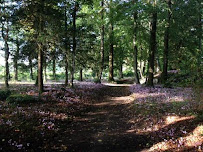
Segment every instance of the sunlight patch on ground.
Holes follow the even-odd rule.
[[[99,106],[109,106],[107,105],[112,106],[124,104],[128,104],[132,103],[134,98],[133,98],[130,96],[124,96],[122,97],[114,97],[110,98],[110,103],[109,101],[107,102],[103,102],[94,104],[94,105]]]
[[[190,116],[186,117],[188,116],[183,117],[177,116],[167,116],[164,121],[164,119],[153,120],[155,119],[151,118],[147,121],[146,120],[146,119],[141,120],[139,119],[135,121],[131,120],[127,123],[135,124],[139,122],[141,122],[142,123],[138,126],[135,126],[125,132],[130,133],[134,133],[132,132],[139,134],[147,134],[153,132],[158,131],[172,124],[176,124],[175,123],[187,120],[191,120],[195,118],[195,116]]]
[[[196,117],[194,116],[185,117],[173,116],[167,116],[166,119],[165,123],[167,124],[165,125],[168,125],[176,123],[180,121],[186,120],[193,119]]]
[[[124,104],[128,104],[133,102],[134,98],[130,96],[125,96],[121,97],[112,97],[111,100],[117,102],[115,103]]]
[[[131,84],[120,84],[106,83],[101,83],[107,86],[111,86],[120,87],[128,87],[133,85]]]
[[[171,151],[173,150],[178,151],[182,151],[186,148],[191,148],[195,147],[199,150],[197,151],[202,151],[203,149],[202,145],[203,143],[203,135],[202,137],[203,129],[203,125],[196,127],[193,132],[189,135],[185,137],[181,137],[177,139],[171,140],[173,139],[162,141],[164,142],[160,142],[152,146],[150,149],[144,151],[146,152],[150,152],[165,151],[169,150]]]

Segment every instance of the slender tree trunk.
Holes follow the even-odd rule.
[[[67,6],[65,6],[65,21],[64,19],[65,23],[65,86],[69,85],[68,84],[68,64],[69,66],[68,61],[68,53],[69,55],[68,50],[68,39],[67,35],[68,37],[67,33],[68,29],[67,18]]]
[[[84,70],[80,69],[80,81],[83,81],[83,71]]]
[[[47,82],[47,64],[46,59],[45,57],[44,64],[44,81]]]
[[[136,84],[140,84],[138,72],[138,54],[137,39],[137,28],[138,28],[137,24],[138,14],[136,9],[134,12],[134,36],[133,40],[134,50],[134,68],[135,78],[135,82]],[[138,0],[134,0],[134,5],[137,1]]]
[[[157,14],[156,10],[153,10],[151,23],[150,26],[150,42],[149,57],[149,63],[148,76],[147,85],[149,86],[153,86],[154,84],[153,85],[154,73],[154,63],[155,59],[156,45],[156,37],[157,21]],[[155,7],[154,9],[156,9]]]
[[[171,7],[172,3],[171,5],[171,0],[167,0],[168,6],[168,10],[169,8],[168,13],[167,24],[165,32],[164,41],[164,51],[163,64],[163,68],[162,79],[162,83],[165,83],[167,79],[168,75],[167,76],[168,68],[168,62],[169,46],[169,32],[170,28],[171,14]]]
[[[5,30],[4,28],[4,24],[2,21],[2,32],[1,30],[2,34],[2,38],[4,39],[4,46],[5,48],[4,47],[5,51],[5,87],[8,88],[9,86],[8,82],[9,80],[9,61],[8,63],[9,55],[9,51],[8,38],[9,34],[8,21],[7,22],[7,26]],[[4,29],[5,31],[6,34],[4,34]]]
[[[103,24],[104,18],[104,0],[102,0],[101,3],[102,10],[101,11],[101,17],[102,25],[100,30],[101,32],[101,38],[100,51],[101,59],[100,64],[99,79],[100,84],[101,82],[102,74],[104,66],[104,31],[105,33],[104,28],[104,22]]]
[[[56,59],[55,52],[54,50],[52,61],[52,69],[53,75],[53,79],[56,80]]]
[[[119,67],[119,78],[122,79],[123,77],[123,64],[121,63]]]
[[[72,14],[73,18],[73,45],[72,56],[72,60],[71,75],[71,87],[74,87],[74,82],[73,84],[74,78],[75,66],[75,62],[76,48],[76,19],[77,7],[77,3],[76,1],[74,5],[73,16]]]
[[[40,95],[43,91],[43,48],[42,43],[39,44],[38,57],[38,89]]]
[[[113,3],[112,5],[112,0],[110,0],[110,34],[109,38],[110,44],[109,59],[109,81],[114,81],[114,46],[113,48],[114,42],[113,44],[114,39],[114,35],[113,31],[114,32],[113,17],[113,12],[112,7]]]
[[[30,73],[30,79],[33,80],[34,80],[33,71],[33,67],[32,60],[29,56],[29,61]]]
[[[198,57],[199,55],[198,60],[198,66],[197,64],[198,68],[198,78],[199,76],[198,80],[200,78],[201,80],[202,74],[202,69],[201,67],[203,66],[199,66],[202,64],[203,60],[203,56],[202,41],[202,30],[203,32],[202,27],[202,12],[203,8],[201,3],[203,2],[200,0],[198,0],[199,8],[199,37],[198,35],[199,43],[199,52],[200,50]]]
[[[68,77],[69,79],[68,74],[68,62],[66,58],[65,65],[66,63],[65,68],[65,86],[69,85],[68,84]]]
[[[110,38],[111,36],[110,40],[110,44],[109,59],[109,81],[114,81],[114,55],[113,40],[113,26],[111,23],[110,28]]]
[[[9,48],[7,39],[5,39],[5,66],[6,70],[5,75],[5,85],[7,89],[9,86],[8,82],[9,78],[9,61],[8,63],[9,55]]]
[[[14,60],[14,68],[15,76],[15,80],[18,81],[18,66],[19,52],[20,48],[18,38],[18,36],[16,40],[16,45],[17,49],[15,53]]]

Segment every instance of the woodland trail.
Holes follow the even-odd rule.
[[[67,143],[66,143],[68,151],[83,152],[102,152],[106,151],[113,152],[133,152],[142,150],[144,147],[141,145],[144,143],[148,143],[148,137],[142,135],[138,135],[130,132],[131,126],[130,118],[126,115],[129,105],[132,100],[130,96],[129,86],[109,86],[100,92],[100,96],[99,94],[98,99],[92,102],[87,109],[87,110],[77,117],[74,120],[68,127],[66,131],[64,130],[67,135]]]

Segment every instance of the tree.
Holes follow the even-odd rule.
[[[71,87],[75,86],[74,85],[73,81],[74,81],[75,64],[76,49],[76,16],[77,18],[76,14],[77,16],[78,4],[76,0],[74,3],[73,14],[72,13],[73,22],[73,30],[72,35],[73,41],[72,54],[72,58],[71,73]]]
[[[164,50],[163,65],[163,69],[162,78],[162,82],[165,83],[167,79],[168,67],[168,58],[169,54],[168,56],[169,52],[169,35],[170,25],[172,13],[172,8],[171,4],[172,6],[171,0],[167,0],[168,10],[168,15],[167,20],[165,33],[164,40]]]
[[[114,1],[110,0],[109,5],[109,30],[110,30],[109,33],[109,81],[114,81],[114,25],[113,21],[114,23],[113,19],[114,21],[113,14],[114,14],[113,9],[113,2]]]
[[[138,40],[137,35],[137,30],[138,26],[137,25],[138,15],[138,11],[136,10],[135,9],[133,17],[134,19],[134,36],[133,40],[134,50],[134,65],[135,79],[135,83],[138,84],[140,83],[139,79],[138,70],[138,50],[137,43],[138,45],[137,38]],[[133,0],[133,4],[135,5],[138,1],[139,0]]]
[[[1,35],[4,41],[4,45],[5,59],[5,87],[8,88],[9,86],[8,82],[9,80],[9,63],[8,61],[10,53],[9,50],[9,33],[10,27],[11,21],[10,23],[12,12],[13,14],[12,10],[13,6],[12,2],[7,1],[3,1],[5,2],[2,2],[0,7],[1,19]]]
[[[150,30],[150,41],[149,56],[149,62],[148,77],[147,85],[149,86],[153,86],[154,84],[153,85],[154,71],[154,62],[155,58],[156,46],[156,38],[157,22],[157,14],[156,5],[157,1],[155,0],[153,2],[153,6],[151,15]]]
[[[104,22],[104,0],[101,0],[101,13],[100,11],[101,15],[101,21],[102,23],[100,31],[101,38],[100,42],[101,40],[100,45],[100,56],[101,54],[100,64],[99,79],[100,84],[101,82],[102,74],[104,67],[104,36],[105,32],[104,29],[105,31]]]

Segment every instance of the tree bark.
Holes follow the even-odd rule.
[[[43,47],[43,64],[44,74],[43,72],[44,76],[44,82],[47,82],[47,56],[46,58],[47,54],[47,47],[45,44]]]
[[[123,77],[123,64],[121,63],[119,67],[119,78],[122,79]]]
[[[100,47],[100,54],[101,58],[100,65],[99,77],[99,81],[101,84],[101,80],[104,66],[104,31],[105,33],[104,28],[104,22],[103,24],[104,18],[104,0],[102,0],[101,3],[102,10],[101,11],[101,17],[102,25],[100,30],[101,32],[101,40],[100,44],[101,42]]]
[[[69,85],[68,84],[68,77],[69,79],[68,74],[68,62],[66,57],[65,64],[65,86]]]
[[[198,59],[198,63],[197,68],[198,66],[198,72],[197,70],[198,74],[198,79],[201,79],[202,75],[202,69],[201,67],[203,66],[199,66],[203,64],[202,61],[203,63],[203,56],[202,41],[202,30],[203,32],[202,27],[202,12],[203,8],[201,3],[203,2],[200,0],[198,0],[199,8],[199,33],[198,37],[199,41],[199,52],[200,50],[198,57],[199,55]]]
[[[53,53],[52,62],[52,70],[53,74],[53,78],[56,82],[56,59],[55,52],[56,54],[55,50]]]
[[[5,87],[8,88],[9,88],[9,83],[8,85],[9,77],[9,61],[8,63],[9,55],[9,51],[8,38],[9,34],[8,21],[7,22],[7,26],[4,30],[4,24],[2,21],[2,32],[1,30],[2,34],[2,37],[4,41],[5,56]],[[5,33],[4,35],[4,31],[5,29]]]
[[[171,7],[172,5],[171,0],[167,0],[168,6],[168,10],[169,8],[168,13],[167,23],[166,27],[164,39],[164,49],[163,64],[163,68],[162,79],[162,83],[165,83],[167,80],[168,74],[167,76],[168,68],[168,62],[169,46],[169,32],[170,28],[171,14],[172,16],[171,11]]]
[[[43,48],[42,43],[39,44],[38,57],[38,89],[40,95],[43,91]]]
[[[14,58],[14,70],[15,76],[15,80],[18,81],[18,66],[19,52],[20,48],[19,43],[18,37],[17,36],[16,43],[16,47],[17,47]]]
[[[67,33],[68,29],[67,18],[67,6],[65,6],[65,21],[64,19],[65,23],[65,86],[69,85],[68,84],[68,67],[69,63],[68,62],[68,53],[69,55],[68,50],[68,39],[67,35],[68,37]]]
[[[156,9],[155,7],[152,13],[152,17],[150,25],[150,42],[149,57],[149,63],[148,76],[147,85],[149,86],[153,86],[154,84],[153,85],[154,73],[154,62],[155,58],[156,46],[156,37],[157,21],[157,13],[155,9]]]
[[[73,21],[73,34],[72,32],[73,36],[73,45],[72,56],[72,60],[71,75],[71,87],[74,87],[74,82],[73,84],[74,78],[75,66],[75,62],[76,48],[76,20],[77,6],[77,2],[75,2],[74,6],[73,15],[72,13]]]
[[[112,0],[110,0],[110,29],[109,38],[110,44],[109,59],[109,81],[114,81],[114,46],[113,48],[114,42],[113,44],[114,38],[113,40],[114,34],[113,35],[114,30],[113,19],[112,4]]]
[[[38,35],[37,44],[38,42],[38,78],[37,76],[38,82],[38,91],[40,96],[43,91],[43,55],[44,47],[41,39],[38,38],[42,35],[42,34],[44,31],[44,21],[42,15],[44,12],[44,0],[42,0],[41,3],[40,13],[39,20]]]
[[[134,54],[134,67],[135,81],[136,84],[140,84],[140,82],[138,72],[138,54],[137,39],[137,31],[138,25],[137,27],[138,14],[136,9],[134,12],[133,18],[134,16],[134,36],[133,40]],[[133,3],[135,4],[137,1],[138,0],[134,0]]]
[[[80,81],[83,81],[83,71],[84,70],[80,69]]]
[[[29,61],[30,73],[30,79],[33,80],[34,80],[33,71],[33,66],[31,57],[29,57]]]

